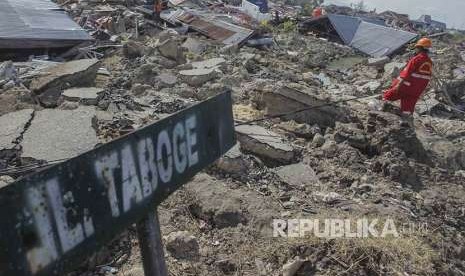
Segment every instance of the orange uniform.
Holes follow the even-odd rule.
[[[410,59],[407,65],[400,74],[399,78],[401,78],[405,81],[400,85],[399,90],[395,89],[400,81],[399,79],[394,79],[391,88],[384,92],[383,99],[387,101],[394,101],[401,100],[401,111],[414,113],[416,103],[426,88],[432,76],[432,71],[433,63],[426,52],[421,52],[411,59]]]

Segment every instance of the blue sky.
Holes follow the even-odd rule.
[[[378,13],[388,9],[402,13],[408,13],[412,19],[416,19],[423,14],[431,14],[434,19],[447,23],[449,27],[454,27],[462,29],[465,29],[465,0],[364,0],[365,3],[370,9],[377,8]],[[351,3],[357,2],[360,0],[325,0],[325,3],[330,4],[330,3],[348,5]]]

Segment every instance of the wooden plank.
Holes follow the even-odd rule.
[[[0,275],[16,276],[37,275],[42,276],[61,275],[77,266],[88,256],[134,223],[138,222],[152,212],[158,204],[198,172],[224,154],[235,144],[231,97],[228,92],[205,101],[82,155],[16,182],[0,190]]]

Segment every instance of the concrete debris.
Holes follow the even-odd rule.
[[[13,178],[6,175],[2,175],[1,177],[0,175],[0,189],[9,185],[15,181]]]
[[[214,58],[210,59],[201,61],[193,62],[191,64],[194,69],[210,69],[215,68],[213,69],[219,68],[223,65],[225,64],[226,60],[223,58]]]
[[[216,166],[221,170],[227,173],[232,174],[242,174],[246,172],[248,168],[248,163],[243,159],[242,154],[240,150],[240,146],[241,145],[237,144],[236,145],[217,161]]]
[[[186,62],[185,54],[181,46],[180,45],[176,40],[172,39],[168,39],[160,44],[158,47],[158,49],[161,55],[165,57],[173,60],[177,62],[177,64],[182,64]]]
[[[169,253],[174,257],[178,259],[196,259],[199,255],[199,245],[196,238],[188,233],[187,231],[180,231],[176,232],[171,232],[166,238],[166,248]]]
[[[317,91],[308,89],[300,90],[287,86],[282,86],[263,94],[263,101],[266,107],[266,111],[267,115],[290,114],[284,117],[289,120],[294,120],[298,122],[310,124],[311,125],[316,124],[322,126],[334,126],[336,120],[343,121],[348,121],[345,117],[347,113],[343,108],[337,108],[329,106],[324,106],[328,101],[318,96]],[[298,113],[291,113],[297,110],[301,110],[307,108],[309,109]],[[309,108],[312,106],[321,106],[323,107],[315,108]]]
[[[276,172],[282,181],[292,186],[299,187],[304,187],[309,186],[318,185],[319,180],[313,168],[305,164],[301,163],[294,164],[285,166],[277,168]]]
[[[163,88],[167,87],[171,87],[175,86],[178,82],[178,80],[176,76],[172,74],[168,73],[163,73],[159,75],[158,74],[157,78],[160,83],[161,87]]]
[[[16,147],[19,140],[26,129],[26,127],[31,120],[33,116],[34,110],[29,109],[22,110],[6,114],[0,117],[0,126],[1,124],[0,133],[0,151],[6,150],[10,150]]]
[[[380,67],[384,67],[385,64],[389,63],[391,59],[389,57],[385,56],[384,57],[376,58],[372,58],[368,59],[368,64],[369,66]]]
[[[83,59],[81,60],[71,61],[46,69],[42,74],[44,75],[32,80],[30,87],[31,90],[37,94],[41,94],[47,90],[53,90],[57,89],[60,90],[72,86],[83,86],[90,85],[94,82],[99,65],[99,61],[96,59]]]
[[[83,104],[84,105],[97,105],[99,97],[100,97],[104,90],[104,89],[92,87],[82,87],[80,88],[74,88],[65,90],[62,94],[65,100],[73,102],[78,102]]]
[[[199,87],[210,81],[214,79],[218,76],[218,70],[214,68],[204,69],[200,69],[182,70],[178,73],[183,81],[191,86],[195,87]]]
[[[129,41],[123,45],[123,53],[126,57],[131,59],[134,58],[141,57],[149,53],[149,51],[148,47],[143,44],[143,43],[135,41]]]
[[[256,125],[244,125],[236,127],[236,131],[241,148],[245,151],[250,152],[271,162],[278,163],[291,163],[296,156],[293,147],[284,141],[278,134]]]
[[[199,55],[203,53],[207,50],[207,45],[204,43],[203,43],[197,39],[190,37],[186,39],[186,40],[181,46],[186,49],[190,52],[195,54]]]
[[[72,158],[93,148],[98,142],[95,130],[92,122],[95,115],[95,109],[92,107],[79,107],[78,109],[72,110],[44,110],[36,112],[33,120],[30,126],[24,134],[21,144],[23,151],[22,157],[48,161]]]
[[[299,258],[294,259],[296,260],[292,260],[285,264],[282,269],[283,271],[283,276],[294,276],[299,270],[306,261]]]
[[[396,62],[392,62],[385,64],[384,69],[385,74],[385,78],[392,79],[398,77],[398,76],[400,72],[406,65],[406,63]]]

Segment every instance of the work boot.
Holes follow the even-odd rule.
[[[411,113],[407,113],[403,112],[400,117],[401,117],[400,124],[401,127],[414,128],[413,118],[413,114]]]

